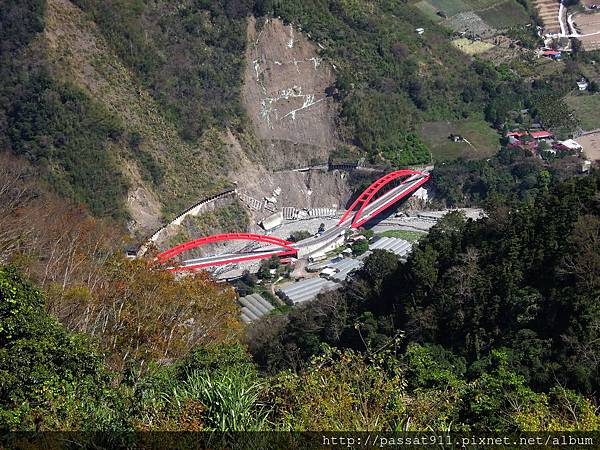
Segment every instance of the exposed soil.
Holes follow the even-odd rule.
[[[314,170],[302,172],[292,170],[272,171],[250,159],[234,135],[229,132],[223,137],[229,147],[228,152],[237,156],[237,171],[229,175],[237,186],[239,191],[261,201],[266,197],[272,197],[275,190],[280,189],[281,191],[277,198],[276,208],[287,207],[307,208],[318,207],[342,207],[352,193],[347,181],[348,177],[347,173],[337,171],[327,172],[320,170]],[[269,212],[253,213],[253,217],[257,222]]]
[[[588,51],[600,49],[600,13],[594,13],[576,14],[574,17],[574,22],[577,32],[585,36],[577,37],[583,43],[584,49]]]
[[[583,148],[584,153],[588,159],[595,161],[600,161],[600,132],[596,132],[598,133],[594,133],[578,137],[577,141]]]
[[[241,146],[238,137],[229,132],[223,137],[229,147],[229,153],[238,155],[235,173],[230,173],[230,177],[238,185],[238,190],[261,201],[266,197],[272,197],[275,190],[281,191],[277,198],[276,210],[286,205],[301,208],[322,207],[337,207],[344,204],[351,194],[344,173],[318,171],[298,172],[291,169],[326,163],[330,152],[339,143],[336,132],[337,108],[332,98],[326,96],[326,89],[334,84],[335,78],[332,66],[320,58],[316,46],[307,39],[303,33],[277,19],[271,19],[259,24],[253,17],[248,19],[246,65],[242,97],[246,111],[252,122],[257,141],[252,149],[246,142]],[[253,213],[255,221],[269,212]]]
[[[275,170],[310,164],[312,160],[326,161],[330,150],[337,144],[336,131],[336,108],[332,98],[326,96],[325,90],[334,84],[335,79],[332,66],[320,58],[314,45],[299,31],[277,19],[266,20],[259,29],[255,18],[249,18],[247,31],[248,41],[244,82],[242,97],[247,112],[252,121],[257,137],[261,140],[267,154],[266,166]]]
[[[125,161],[123,165],[124,167],[124,173],[132,185],[129,191],[127,199],[127,206],[131,216],[131,221],[128,227],[131,233],[140,230],[154,230],[160,227],[161,209],[161,203],[154,193],[147,188],[143,182],[138,168],[133,162]]]

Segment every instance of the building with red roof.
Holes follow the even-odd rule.
[[[529,138],[530,139],[517,140],[507,145],[508,148],[519,149],[530,151],[533,155],[537,155],[538,145],[536,140]]]
[[[560,51],[550,50],[544,50],[542,54],[543,56],[551,58],[556,60],[561,58],[561,56],[562,56]]]
[[[551,132],[544,130],[540,131],[538,131],[530,132],[530,135],[535,139],[541,139],[552,138],[553,136]]]
[[[520,137],[527,136],[529,133],[526,131],[511,131],[506,133],[506,137]]]

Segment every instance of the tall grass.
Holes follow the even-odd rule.
[[[200,401],[206,408],[203,420],[206,431],[257,431],[266,429],[269,409],[259,401],[264,385],[249,372],[237,372],[229,371],[213,373],[193,371],[186,380],[174,388],[171,395],[166,395],[165,402],[174,403],[179,409],[187,399]]]

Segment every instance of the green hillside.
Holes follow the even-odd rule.
[[[0,426],[6,430],[77,430],[112,431],[329,431],[368,430],[466,433],[470,436],[496,432],[518,436],[525,432],[598,431],[600,420],[593,396],[598,387],[600,256],[597,244],[589,245],[600,230],[598,203],[599,174],[550,185],[532,201],[515,201],[490,208],[484,221],[466,221],[459,211],[447,216],[416,244],[405,265],[387,251],[375,250],[358,273],[342,288],[282,314],[269,315],[248,329],[249,350],[235,333],[237,310],[232,289],[201,276],[176,279],[169,272],[149,271],[145,262],[112,259],[96,269],[106,287],[86,289],[74,285],[64,294],[50,284],[38,290],[19,269],[0,266],[0,372],[6,375],[0,387]],[[130,445],[136,439],[157,439],[156,435],[114,434],[109,442]],[[100,437],[84,433],[71,435],[72,442],[92,444]],[[46,308],[70,311],[60,324]],[[102,331],[85,319],[99,314],[105,324]],[[184,449],[191,443],[175,433],[168,438]],[[89,249],[83,245],[77,255],[89,264]],[[207,332],[201,335],[179,323],[191,323]],[[262,445],[270,445],[279,435],[264,435]],[[241,435],[223,436],[231,446]],[[194,434],[193,446],[207,435]],[[37,437],[27,434],[28,446]],[[211,444],[223,435],[213,434]]]
[[[96,215],[127,218],[124,200],[129,189],[142,183],[163,204],[162,214],[168,217],[228,185],[228,175],[240,157],[229,153],[222,140],[227,128],[244,143],[244,151],[256,158],[251,128],[240,101],[244,63],[246,18],[250,15],[279,17],[303,29],[320,47],[320,55],[336,67],[336,84],[329,89],[340,109],[339,134],[345,141],[356,145],[374,161],[386,160],[397,166],[430,162],[430,150],[420,137],[419,124],[424,121],[459,120],[477,116],[501,102],[506,109],[523,103],[518,80],[468,57],[450,44],[449,33],[406,3],[389,0],[369,3],[314,0],[307,2],[278,1],[164,2],[78,0],[62,3],[52,0],[10,2],[2,13],[3,33],[2,108],[7,119],[0,124],[3,144],[17,154],[24,155],[40,168],[56,191],[88,206]],[[10,29],[18,17],[25,24],[14,34]],[[428,31],[420,37],[413,30],[420,25]]]

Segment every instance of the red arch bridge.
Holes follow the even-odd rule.
[[[320,235],[294,243],[276,237],[247,233],[237,233],[223,234],[205,237],[180,244],[156,256],[156,263],[164,264],[184,252],[213,243],[231,241],[245,241],[249,244],[238,252],[184,260],[180,265],[168,269],[174,272],[191,270],[267,258],[275,256],[279,257],[297,255],[307,256],[321,250],[340,238],[346,230],[360,227],[394,204],[409,195],[430,179],[429,173],[410,170],[399,170],[387,174],[374,182],[362,192],[345,212],[337,224]],[[256,243],[264,244],[262,247],[256,247]]]

